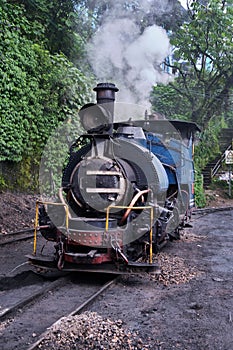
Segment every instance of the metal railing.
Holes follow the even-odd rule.
[[[142,206],[138,207],[128,206],[109,206],[106,210],[106,216],[105,231],[107,232],[109,229],[109,220],[110,210],[113,209],[123,209],[138,210],[142,210],[149,209],[150,211],[150,233],[149,235],[150,239],[149,246],[150,244],[149,257],[149,263],[152,264],[153,252],[153,224],[154,216],[153,207],[151,206]],[[37,231],[40,230],[39,221],[39,205],[46,205],[63,206],[65,210],[66,217],[65,218],[65,226],[67,233],[69,230],[69,216],[70,216],[68,204],[62,203],[50,202],[38,200],[36,203],[35,223],[34,224],[34,239],[33,250],[33,254],[36,255],[37,245]]]
[[[225,151],[230,150],[232,146],[231,147],[231,143],[222,154],[220,158],[217,162],[213,168],[211,168],[211,178],[212,178],[216,175],[218,171],[225,159]]]
[[[153,252],[153,219],[154,221],[153,207],[151,206],[142,206],[138,207],[128,206],[109,206],[106,211],[106,224],[105,228],[106,232],[108,231],[109,227],[109,218],[110,210],[113,209],[124,209],[139,210],[150,209],[150,243],[149,259],[149,263],[152,264]]]
[[[64,203],[60,203],[43,201],[38,200],[37,202],[36,200],[36,211],[35,215],[34,232],[34,239],[33,250],[33,254],[36,255],[37,241],[37,231],[41,228],[39,225],[39,205],[47,205],[62,206],[64,207],[66,216],[65,221],[65,226],[67,231],[68,231],[69,225],[69,210],[68,205]]]

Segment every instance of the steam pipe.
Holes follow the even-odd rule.
[[[137,193],[132,200],[129,206],[131,207],[127,209],[120,222],[120,225],[122,225],[130,213],[133,208],[134,205],[137,201],[142,195],[151,191],[150,189],[146,189],[148,190],[143,190]]]

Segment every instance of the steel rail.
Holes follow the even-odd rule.
[[[14,313],[19,309],[20,309],[34,301],[48,292],[60,286],[65,284],[66,280],[64,276],[63,279],[61,278],[58,279],[53,282],[52,282],[47,286],[41,288],[33,293],[29,296],[21,300],[16,302],[15,304],[8,308],[6,308],[0,311],[0,320],[4,319],[4,318],[10,314]]]
[[[9,244],[14,242],[26,240],[34,237],[34,234],[35,228],[27,228],[29,229],[25,229],[13,232],[2,234],[0,236],[0,246],[3,245]],[[28,232],[33,232],[33,234],[29,235],[29,234],[22,237],[18,237],[17,239],[17,236]],[[37,232],[38,231],[41,229],[50,227],[48,225],[44,225],[37,228]],[[12,238],[11,240],[7,238]]]
[[[13,235],[29,232],[34,232],[34,228],[27,228],[17,231],[15,231],[7,233],[2,234],[3,236],[6,235]]]
[[[28,232],[32,232],[32,230],[28,230],[24,232],[16,232],[2,235],[1,237],[0,235],[0,246],[2,246],[16,242],[23,241],[34,237],[34,234],[29,234],[22,237],[17,237],[17,235]],[[11,239],[8,239],[9,238]]]
[[[228,206],[226,207],[220,207],[204,208],[195,209],[192,211],[192,215],[201,214],[205,214],[217,212],[222,211],[229,211],[233,210],[233,206]]]

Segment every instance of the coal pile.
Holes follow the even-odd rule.
[[[44,341],[37,347],[42,350],[54,350],[52,349],[61,350],[101,350],[147,350],[152,349],[149,345],[145,345],[137,333],[124,329],[122,320],[118,320],[114,321],[107,318],[103,318],[95,312],[89,312],[87,311],[80,315],[66,317],[61,319],[61,321],[50,328]]]
[[[192,279],[197,277],[201,275],[201,273],[195,266],[191,266],[182,258],[174,255],[170,255],[164,252],[156,254],[153,258],[153,262],[157,263],[160,267],[162,273],[157,277],[156,275],[156,280],[167,286],[172,284],[176,284],[187,283]]]

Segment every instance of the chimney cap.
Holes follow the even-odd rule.
[[[119,89],[114,85],[116,84],[110,83],[98,83],[96,87],[93,90],[98,92],[100,90],[111,90],[115,92],[119,91]]]

